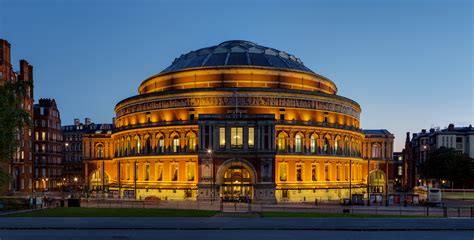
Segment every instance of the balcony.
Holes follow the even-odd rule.
[[[310,126],[319,127],[330,128],[346,130],[360,132],[358,133],[362,133],[362,129],[351,126],[343,125],[335,123],[322,122],[318,122],[310,120],[311,121],[295,120],[277,120],[276,123],[278,125],[297,125]]]
[[[145,128],[154,127],[166,126],[183,125],[192,125],[197,124],[197,120],[177,120],[175,121],[163,121],[155,122],[141,123],[129,125],[118,127],[115,128],[115,132],[123,131],[133,129]]]

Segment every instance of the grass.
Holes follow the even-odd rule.
[[[55,208],[22,213],[7,215],[7,217],[210,217],[216,214],[216,211],[194,210],[159,209],[143,209],[121,208],[88,208],[70,207],[68,208]]]
[[[260,215],[265,218],[439,218],[441,217],[431,216],[397,215],[386,215],[364,214],[355,214],[333,213],[314,213],[294,212],[264,212]]]

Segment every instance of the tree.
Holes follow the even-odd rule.
[[[457,187],[463,187],[465,183],[473,179],[474,177],[474,166],[473,161],[467,154],[463,154],[456,150],[452,148],[441,147],[429,153],[427,160],[421,165],[421,173],[422,177],[426,178],[430,178],[439,180],[446,179],[450,181],[454,182]]]
[[[29,113],[21,107],[28,87],[32,88],[31,83],[22,80],[18,80],[14,82],[6,82],[4,86],[0,86],[0,167],[0,186],[7,184],[10,178],[8,171],[5,167],[12,158],[19,144],[19,136],[24,126],[31,125],[31,117]]]

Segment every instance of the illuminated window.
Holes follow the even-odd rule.
[[[100,143],[97,147],[97,157],[99,158],[103,158],[104,156],[104,146],[101,144]]]
[[[174,136],[173,140],[172,141],[172,147],[171,145],[172,152],[177,153],[179,148],[179,140],[178,136]]]
[[[243,128],[241,127],[232,127],[231,130],[231,147],[234,148],[242,148],[243,144]]]
[[[188,137],[188,150],[192,152],[194,152],[196,149],[196,135],[193,133],[191,133]]]
[[[136,145],[136,153],[138,153],[138,155],[141,151],[141,141],[139,137],[137,136],[135,137]]]
[[[195,165],[194,163],[188,163],[187,166],[187,180],[190,181],[194,181]]]
[[[398,166],[398,174],[400,177],[403,173],[403,169],[402,166]]]
[[[336,180],[339,181],[340,181],[340,165],[338,165],[340,164],[336,165]]]
[[[46,140],[46,132],[42,132],[42,136],[41,134],[42,138],[41,140]]]
[[[286,133],[283,132],[278,135],[278,150],[281,151],[286,151],[287,136]]]
[[[175,163],[171,165],[171,170],[172,176],[171,181],[178,181],[178,164]]]
[[[158,140],[158,144],[157,149],[159,153],[163,153],[164,151],[164,137],[162,136],[160,136]]]
[[[316,135],[312,135],[310,141],[310,149],[311,153],[316,153],[317,151],[317,140],[315,136]]]
[[[296,180],[299,181],[303,181],[303,171],[302,166],[301,164],[297,164],[296,167]]]
[[[254,129],[253,127],[249,127],[248,130],[248,144],[249,148],[253,148],[254,146]]]
[[[287,164],[285,163],[280,163],[279,165],[279,169],[280,177],[279,175],[280,181],[286,181],[287,179]]]
[[[295,137],[295,152],[300,153],[302,152],[303,147],[302,140],[302,136],[299,134],[298,133]]]
[[[35,132],[35,140],[39,140],[39,132]]]
[[[225,127],[220,127],[219,130],[219,147],[221,148],[225,148],[226,138],[226,132],[225,134],[226,130]]]
[[[317,164],[313,164],[312,167],[311,171],[312,175],[312,181],[317,181]]]

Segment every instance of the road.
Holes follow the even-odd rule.
[[[0,240],[28,239],[153,239],[223,239],[227,240],[240,239],[276,240],[281,239],[309,239],[328,238],[332,240],[345,239],[382,239],[386,240],[397,239],[463,239],[470,240],[474,239],[474,219],[273,219],[251,218],[107,218],[0,218]]]
[[[312,231],[282,230],[248,230],[244,231],[240,230],[104,230],[70,230],[0,230],[0,240],[47,239],[87,240],[104,239],[116,240],[141,239],[160,239],[187,240],[191,239],[230,240],[256,239],[261,240],[278,240],[283,239],[312,240],[316,239],[347,240],[357,239],[372,240],[404,240],[408,239],[427,240],[443,240],[447,239],[452,240],[472,240],[474,236],[474,231],[322,231],[316,230]]]

